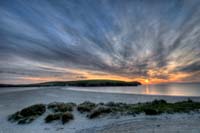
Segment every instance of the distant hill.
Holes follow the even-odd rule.
[[[130,82],[121,81],[115,80],[80,80],[76,81],[55,81],[42,83],[32,84],[19,84],[15,85],[7,84],[0,84],[0,87],[35,87],[56,86],[71,86],[88,87],[96,87],[100,86],[98,87],[105,86],[136,86],[141,85],[141,83],[136,81]]]

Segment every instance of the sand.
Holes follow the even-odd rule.
[[[200,101],[200,97],[186,97],[164,96],[153,96],[130,94],[116,94],[106,93],[88,92],[72,91],[70,86],[70,90],[67,90],[67,87],[46,87],[36,88],[0,88],[0,133],[36,133],[52,133],[56,132],[61,133],[94,133],[96,132],[109,133],[116,132],[114,133],[135,132],[154,132],[158,133],[163,132],[196,132],[200,133],[200,113],[180,114],[172,114],[174,115],[165,114],[157,116],[146,116],[142,114],[137,116],[108,116],[92,120],[87,119],[84,114],[74,111],[75,119],[64,125],[59,122],[54,122],[50,124],[46,124],[43,119],[48,114],[45,114],[36,120],[32,123],[27,125],[18,125],[7,121],[7,116],[23,108],[32,104],[41,103],[48,103],[56,101],[59,102],[71,102],[80,103],[84,101],[90,101],[98,103],[101,102],[107,102],[111,101],[118,102],[135,103],[142,102],[151,101],[155,99],[164,99],[170,102],[175,102],[185,100],[189,98],[196,101]]]

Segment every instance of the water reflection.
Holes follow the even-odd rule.
[[[150,94],[149,89],[149,84],[147,84],[145,90],[145,94]]]
[[[117,93],[134,94],[139,94],[156,95],[163,95],[180,96],[200,96],[200,84],[198,83],[196,84],[173,84],[155,85],[144,85],[136,87],[66,87],[61,89],[65,89],[81,91],[89,91],[98,92],[113,93]]]

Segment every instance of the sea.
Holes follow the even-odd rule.
[[[65,89],[80,91],[100,92],[107,93],[114,93],[131,94],[135,94],[154,95],[158,95],[177,96],[200,96],[200,83],[173,83],[169,84],[159,84],[149,85],[133,86],[123,87],[125,86],[113,87],[68,87]]]

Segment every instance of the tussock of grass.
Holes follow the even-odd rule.
[[[45,118],[45,122],[48,123],[53,122],[51,121],[59,120],[61,118],[62,114],[63,113],[57,113],[55,114],[50,114]]]
[[[77,110],[82,113],[85,112],[89,112],[93,110],[97,105],[94,103],[87,101],[84,102],[78,105]]]
[[[65,112],[62,116],[62,118],[61,119],[63,124],[64,124],[70,121],[71,120],[75,119],[74,118],[73,114],[68,112]]]
[[[48,123],[49,123],[56,120],[61,120],[63,124],[64,124],[70,121],[71,120],[75,119],[74,118],[73,114],[69,112],[64,112],[66,113],[58,113],[50,114],[45,118],[45,122]]]
[[[111,108],[104,106],[100,106],[98,107],[91,111],[92,112],[88,114],[87,117],[91,119],[94,118],[95,118],[103,114],[111,113],[112,112]]]
[[[44,113],[45,113],[46,109],[46,105],[42,104],[36,104],[34,105],[33,105],[23,109],[22,110],[15,113],[10,116],[9,116],[8,120],[12,122],[18,122],[18,124],[25,124],[30,123],[38,117]]]
[[[62,112],[73,111],[73,108],[77,105],[74,103],[64,103],[54,102],[49,104],[48,105],[48,109],[51,109],[55,112]]]

